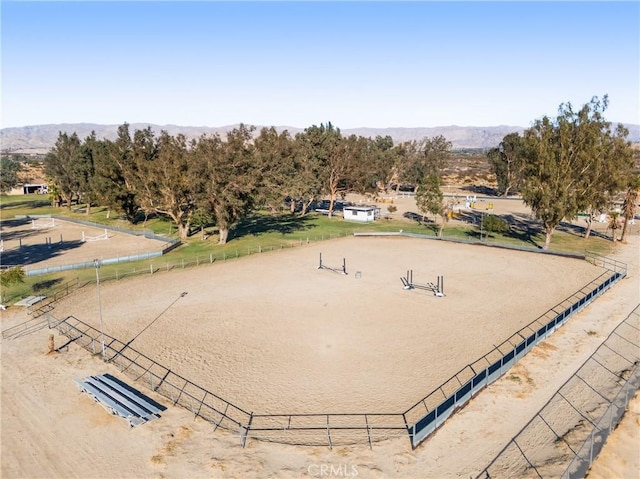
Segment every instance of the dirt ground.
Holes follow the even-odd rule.
[[[452,374],[599,274],[599,269],[582,261],[473,246],[393,238],[348,238],[191,269],[103,284],[100,296],[107,333],[126,341],[138,336],[131,345],[188,378],[255,412],[361,412],[376,411],[401,412]],[[160,419],[131,430],[124,420],[111,416],[78,390],[72,379],[107,372],[128,381],[116,368],[72,344],[57,354],[46,355],[49,329],[1,343],[1,450],[3,478],[60,477],[160,477],[353,477],[428,478],[469,477],[478,474],[640,301],[638,235],[632,235],[628,245],[618,245],[616,257],[629,264],[629,276],[575,317],[519,363],[531,381],[516,383],[503,377],[479,395],[414,452],[406,436],[387,440],[373,446],[315,447],[284,446],[252,440],[242,449],[237,435],[218,430],[181,408],[169,406]],[[94,288],[70,296],[53,311],[58,318],[71,314],[96,325],[99,311]],[[404,291],[399,278],[413,268],[415,282],[430,282],[444,274],[446,298],[437,298],[423,291]],[[26,311],[15,308],[0,313],[2,330],[28,319]],[[338,266],[346,257],[348,276],[316,268],[320,250],[327,265]],[[636,477],[637,469],[619,468],[617,477]],[[639,434],[636,426],[630,432],[631,452]],[[144,390],[163,405],[168,401]],[[66,338],[55,336],[57,346]]]
[[[156,273],[153,277],[105,283],[101,286],[102,310],[106,333],[126,343],[135,336],[134,348],[175,372],[246,410],[258,413],[401,413],[465,367],[604,272],[586,261],[485,247],[397,237],[376,238],[352,237],[307,245],[284,252],[279,251],[172,273]],[[53,314],[60,319],[72,315],[98,328],[98,306],[94,290],[59,301]],[[400,278],[411,268],[415,282],[436,283],[437,275],[444,275],[445,298],[423,290],[404,291]],[[317,269],[320,251],[326,265],[340,266],[346,258],[348,275]]]
[[[630,402],[624,418],[616,429],[611,434],[597,458],[588,474],[588,479],[605,479],[631,477],[635,471],[636,475],[640,469],[640,393],[637,392],[635,396]]]
[[[40,218],[34,219],[19,218],[0,221],[0,237],[3,248],[1,259],[3,265],[22,264],[25,271],[46,267],[108,259],[161,251],[168,244],[164,242],[128,234],[51,218]]]

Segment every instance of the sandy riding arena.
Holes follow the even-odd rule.
[[[106,333],[202,387],[243,408],[256,413],[396,413],[404,411],[466,365],[486,353],[540,315],[598,277],[604,270],[581,260],[502,249],[397,237],[350,237],[191,268],[101,284],[99,303],[95,285],[85,287],[58,303],[53,313],[58,319],[71,315],[98,328],[100,303]],[[514,368],[522,381],[502,377],[472,400],[414,451],[406,435],[374,444],[333,447],[296,447],[251,440],[242,448],[237,433],[217,429],[148,389],[141,390],[168,408],[153,422],[131,429],[123,419],[112,416],[76,388],[73,379],[107,373],[131,382],[119,369],[48,329],[2,343],[2,477],[120,477],[124,478],[275,477],[451,478],[476,476],[589,356],[640,301],[637,235],[626,245],[620,245],[616,258],[630,265],[627,276],[524,357]],[[434,283],[439,275],[444,277],[444,298],[421,290],[404,290],[400,278],[412,270],[415,283]],[[0,314],[3,329],[29,319],[24,311],[13,308]],[[325,265],[340,270],[345,258],[347,274],[317,268],[320,251]],[[53,334],[59,352],[47,354],[48,334]]]
[[[358,237],[307,246],[288,251],[182,271],[170,276],[161,273],[142,280],[105,284],[101,289],[102,309],[106,333],[126,343],[135,338],[130,346],[184,377],[248,411],[263,413],[401,413],[464,367],[601,274],[602,270],[584,261],[537,255],[535,260],[529,255],[513,251],[406,238],[364,238]],[[54,313],[59,319],[71,315],[97,326],[97,295],[88,293],[61,301]],[[412,268],[414,282],[436,282],[437,275],[444,276],[444,298],[423,290],[404,291],[400,277]],[[317,268],[321,251],[325,265],[341,266],[346,258],[348,275]]]
[[[102,260],[132,255],[160,251],[168,244],[164,242],[102,228],[80,224],[55,218],[16,218],[0,222],[0,237],[2,241],[2,265],[22,265],[25,271],[48,267],[91,261],[96,258]]]

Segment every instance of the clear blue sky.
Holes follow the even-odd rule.
[[[33,2],[1,1],[1,72],[2,127],[79,122],[115,124],[140,122],[162,124],[221,126],[238,123],[303,127],[330,121],[340,128],[381,127],[529,125],[537,118],[556,115],[559,104],[567,101],[579,107],[595,96],[610,95],[607,120],[640,124],[640,2],[301,2],[117,2]]]

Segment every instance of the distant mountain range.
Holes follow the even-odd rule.
[[[395,143],[441,135],[451,142],[454,149],[467,149],[489,148],[497,146],[506,134],[515,132],[522,133],[524,127],[502,125],[489,127],[465,127],[457,126],[402,128],[370,128],[340,129],[345,136],[353,134],[365,137],[391,136]],[[76,133],[82,140],[95,131],[97,137],[103,139],[115,139],[119,125],[106,125],[85,123],[75,124],[53,124],[8,128],[0,129],[0,147],[3,152],[46,153],[55,143],[59,132]],[[201,127],[131,123],[130,132],[150,126],[153,131],[158,133],[163,129],[173,136],[181,132],[188,138],[195,138],[205,134],[224,133],[239,125],[233,125],[218,127]],[[628,139],[635,143],[640,142],[640,125],[625,124],[630,133]],[[304,128],[278,126],[277,131],[288,130],[293,136]]]

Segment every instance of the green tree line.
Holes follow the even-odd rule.
[[[74,201],[86,205],[86,211],[98,204],[113,209],[133,223],[137,215],[162,215],[174,222],[181,238],[188,237],[195,217],[215,222],[220,232],[220,243],[226,243],[231,229],[237,222],[256,209],[279,213],[287,205],[291,212],[304,215],[315,201],[329,197],[329,213],[334,211],[335,201],[350,192],[369,193],[401,184],[419,185],[425,173],[445,167],[451,145],[442,137],[394,145],[391,137],[366,138],[354,135],[344,136],[339,129],[329,123],[312,126],[292,137],[288,131],[278,132],[273,126],[256,132],[254,127],[242,125],[227,132],[225,137],[218,135],[205,135],[189,141],[182,135],[173,136],[164,131],[157,135],[149,128],[131,132],[127,123],[119,126],[116,140],[99,139],[93,134],[82,140],[75,134],[60,133],[54,146],[45,159],[45,172],[50,181],[49,190],[56,205],[70,207]]]
[[[442,175],[451,156],[451,143],[441,136],[396,144],[388,137],[366,138],[354,135],[346,136],[331,123],[312,126],[293,136],[288,132],[266,127],[257,132],[254,127],[241,125],[222,136],[215,134],[189,140],[182,135],[173,136],[164,131],[157,135],[149,128],[131,132],[127,123],[120,126],[115,140],[99,139],[93,134],[82,140],[75,134],[60,133],[54,147],[45,159],[45,171],[50,181],[49,191],[57,205],[71,207],[72,201],[86,204],[87,213],[92,205],[106,206],[133,222],[139,214],[166,216],[175,224],[181,238],[189,236],[194,220],[216,223],[220,233],[220,243],[226,243],[233,226],[257,209],[279,213],[288,207],[292,214],[305,215],[316,201],[328,197],[330,215],[337,200],[347,193],[375,193],[408,184],[415,188],[417,208],[422,214],[440,215],[444,226],[450,205],[445,203],[442,191]],[[603,116],[609,102],[606,95],[602,101],[596,97],[576,111],[570,103],[560,105],[556,118],[542,117],[520,135],[515,133],[505,136],[499,146],[489,151],[488,157],[502,195],[518,191],[546,232],[544,249],[548,248],[554,231],[562,220],[575,218],[579,212],[593,213],[609,208],[614,195],[625,191],[623,240],[629,219],[633,217],[638,196],[638,175],[633,173],[633,154],[626,129],[620,125],[614,128]]]
[[[621,215],[624,219],[622,241],[626,238],[629,222],[634,216],[638,200],[639,176],[634,169],[634,157],[630,142],[626,140],[629,132],[623,125],[614,126],[603,117],[609,103],[606,94],[601,101],[597,96],[576,111],[570,103],[560,105],[557,116],[553,119],[545,116],[537,120],[521,135],[514,133],[505,136],[498,147],[492,149],[487,153],[492,170],[496,177],[499,194],[505,195],[517,191],[542,224],[546,236],[543,248],[548,249],[554,231],[561,221],[574,218],[580,213],[587,213],[588,220],[585,237],[590,236],[592,215],[611,210],[613,199],[621,192],[625,193]],[[612,211],[610,227],[613,231],[613,240],[617,241],[618,213]]]

